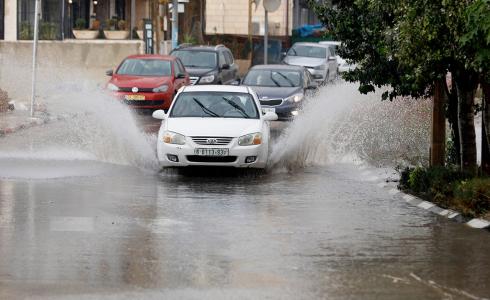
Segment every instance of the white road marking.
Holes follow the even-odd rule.
[[[460,214],[456,212],[451,212],[447,217],[451,219],[454,218]]]
[[[94,230],[94,221],[92,217],[51,217],[50,220],[50,230],[58,232],[90,232]]]
[[[419,207],[427,210],[428,209],[429,209],[435,206],[435,204],[425,201],[422,201],[421,203],[417,205]]]
[[[451,211],[446,209],[441,211],[438,213],[440,216],[448,216],[451,212]]]
[[[485,228],[490,226],[490,222],[481,219],[477,219],[475,218],[468,222],[467,225],[473,228],[477,228],[480,229]]]

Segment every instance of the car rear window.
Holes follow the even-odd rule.
[[[171,76],[172,73],[171,68],[171,62],[166,60],[152,59],[125,59],[117,71],[117,74],[122,75],[147,76]]]

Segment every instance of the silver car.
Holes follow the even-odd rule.
[[[347,63],[347,61],[339,56],[337,52],[338,52],[338,48],[341,44],[341,42],[337,41],[320,41],[319,44],[326,45],[330,47],[332,53],[336,56],[339,68],[339,72],[342,73],[356,69],[356,65]]]
[[[327,45],[323,45],[316,43],[297,42],[291,47],[284,58],[284,63],[291,65],[305,66],[311,74],[314,80],[321,84],[324,84],[338,77],[338,64],[337,59],[334,53],[332,53],[331,48]]]

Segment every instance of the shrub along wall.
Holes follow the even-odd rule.
[[[490,178],[486,177],[476,178],[472,178],[468,175],[451,168],[435,167],[426,168],[420,167],[414,168],[406,168],[401,171],[401,177],[399,187],[403,190],[437,204],[441,207],[454,209],[461,212],[464,216],[471,217],[490,217]]]

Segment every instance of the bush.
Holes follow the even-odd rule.
[[[77,30],[81,30],[86,29],[86,20],[83,18],[78,18],[75,22],[75,26],[73,27]]]
[[[455,186],[454,191],[454,201],[456,206],[466,215],[473,216],[488,213],[490,210],[490,178],[476,178],[468,180],[460,182]]]

